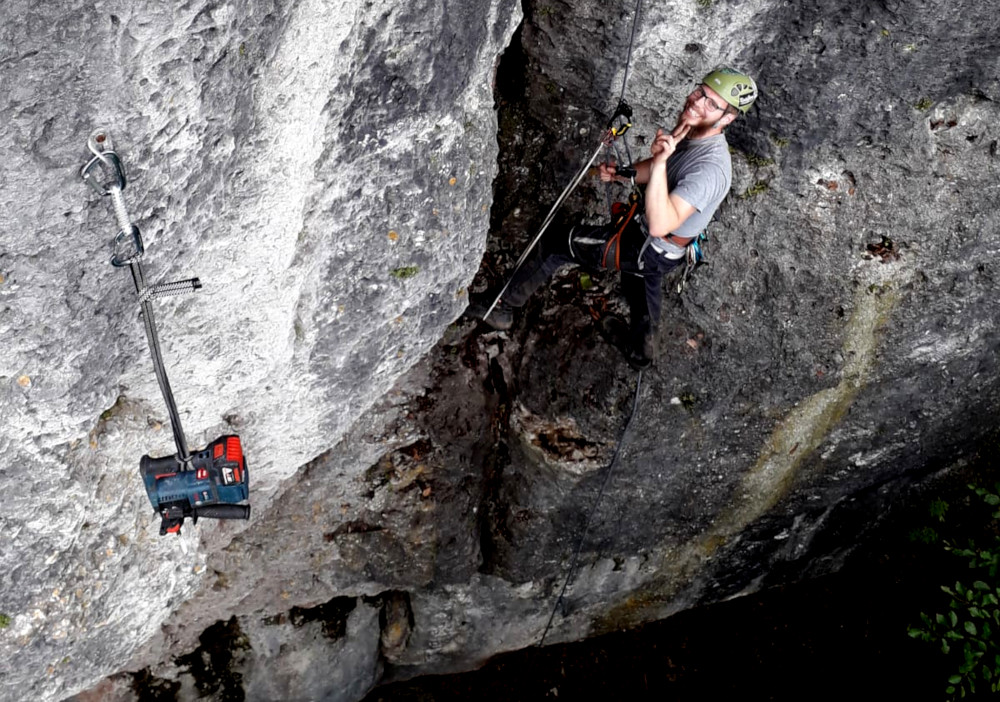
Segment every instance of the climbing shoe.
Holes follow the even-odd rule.
[[[514,317],[514,307],[501,300],[494,307],[489,316],[485,316],[491,302],[490,303],[478,302],[472,302],[466,310],[465,315],[480,320],[497,331],[508,331],[513,325]]]
[[[631,343],[626,343],[622,351],[626,361],[634,370],[643,370],[650,367],[652,363],[652,358],[641,348],[637,348]]]
[[[619,317],[609,315],[602,318],[598,324],[598,331],[609,343],[620,351],[629,365],[636,370],[642,370],[650,367],[652,360],[652,339],[648,336],[642,344],[638,346],[632,342],[627,323]]]

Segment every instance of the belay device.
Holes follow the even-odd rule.
[[[195,524],[200,517],[223,519],[248,519],[251,506],[240,503],[248,499],[248,473],[239,435],[225,435],[212,442],[203,450],[190,454],[162,359],[151,300],[156,297],[178,294],[199,289],[201,285],[198,278],[147,286],[141,264],[144,248],[139,229],[129,219],[122,194],[126,184],[124,170],[106,131],[97,129],[89,138],[87,146],[93,156],[80,172],[83,179],[103,196],[110,196],[119,230],[114,239],[111,262],[115,267],[129,267],[139,297],[141,313],[158,383],[166,404],[177,451],[175,455],[155,459],[145,454],[140,461],[140,471],[149,500],[161,517],[160,534],[179,533],[185,518],[191,518]],[[103,183],[95,177],[98,166],[103,176]]]

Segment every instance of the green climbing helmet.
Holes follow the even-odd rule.
[[[710,87],[722,97],[728,104],[746,114],[758,95],[757,87],[752,77],[728,67],[720,67],[705,76],[701,83]]]

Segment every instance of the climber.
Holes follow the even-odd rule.
[[[598,226],[578,225],[545,237],[539,249],[516,272],[490,314],[483,321],[495,329],[506,330],[512,326],[514,309],[522,307],[535,290],[564,264],[573,263],[590,268],[616,268],[622,271],[622,289],[630,309],[630,327],[620,347],[632,367],[646,368],[652,361],[653,343],[661,309],[661,284],[664,274],[684,262],[687,245],[703,231],[731,187],[731,160],[723,130],[741,114],[747,112],[757,96],[757,88],[751,77],[729,68],[720,68],[710,73],[688,96],[673,131],[658,130],[651,146],[651,157],[635,164],[635,182],[645,186],[644,213],[619,215],[612,223]],[[614,163],[599,166],[599,178],[604,182],[628,180],[618,175]],[[474,303],[467,313],[481,318],[488,308]]]

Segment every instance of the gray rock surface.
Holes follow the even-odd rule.
[[[496,70],[520,16],[513,2],[306,2],[33,4],[11,0],[3,8],[0,108],[11,149],[0,204],[0,449],[0,614],[0,698],[138,699],[155,688],[192,700],[238,690],[249,698],[357,699],[376,681],[472,668],[495,653],[535,644],[542,633],[631,406],[636,376],[595,332],[592,315],[621,310],[614,275],[596,275],[586,291],[571,269],[530,302],[511,333],[487,333],[456,317],[474,292],[501,281],[559,190],[592,149],[620,89],[632,10],[586,0],[525,3],[526,23]],[[643,374],[639,408],[548,641],[572,640],[834,568],[881,512],[929,472],[960,460],[994,425],[998,405],[996,303],[1000,21],[986,4],[692,1],[645,6],[626,94],[637,110],[629,145],[637,157],[701,74],[733,61],[756,76],[763,94],[748,119],[730,129],[735,184],[710,233],[709,264],[666,302],[655,368]],[[243,436],[250,462],[254,516],[249,524],[201,523],[178,539],[160,539],[135,470],[139,455],[173,450],[126,274],[106,265],[111,213],[77,179],[86,135],[98,124],[113,130],[132,180],[125,197],[147,240],[147,273],[156,281],[199,275],[207,287],[199,295],[156,302],[167,365],[193,446],[234,430]],[[568,209],[600,218],[605,194],[588,184]]]
[[[325,451],[425,353],[466,305],[465,292],[484,250],[497,150],[491,85],[497,58],[520,19],[513,2],[447,3],[334,2],[32,3],[13,0],[3,4],[0,111],[8,144],[0,218],[0,328],[5,343],[0,368],[2,526],[0,530],[0,609],[7,624],[0,633],[0,697],[59,699],[121,668],[179,606],[206,585],[206,557],[253,523],[200,525],[174,540],[160,539],[136,471],[140,455],[172,453],[169,428],[148,357],[129,275],[107,264],[114,223],[110,210],[79,179],[88,134],[100,125],[112,131],[130,179],[125,198],[147,244],[146,271],[153,282],[198,275],[206,286],[200,295],[156,301],[164,355],[191,445],[202,445],[221,433],[240,432],[248,455],[255,514],[263,516],[299,468]]]

